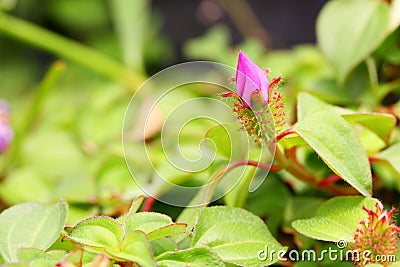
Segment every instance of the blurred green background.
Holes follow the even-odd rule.
[[[356,59],[347,72],[345,82],[337,73],[333,65],[315,44],[316,36],[315,24],[318,14],[326,1],[314,0],[301,1],[209,0],[196,1],[96,0],[0,0],[1,11],[0,18],[0,98],[7,100],[11,108],[11,123],[15,132],[15,139],[8,151],[0,156],[0,210],[17,203],[36,200],[50,202],[65,197],[70,205],[68,222],[72,224],[88,216],[99,213],[117,215],[126,211],[132,198],[141,193],[126,167],[121,142],[122,125],[127,105],[135,90],[151,75],[173,64],[193,60],[212,60],[235,67],[238,51],[243,50],[258,64],[271,70],[270,77],[283,76],[282,94],[286,97],[289,124],[296,120],[295,100],[297,92],[308,92],[330,103],[354,109],[388,112],[391,107],[393,115],[399,116],[399,85],[400,69],[399,30],[394,30],[368,51],[362,60]],[[245,206],[259,216],[272,218],[268,223],[273,233],[281,225],[288,228],[292,220],[309,215],[307,211],[297,209],[296,202],[313,211],[325,195],[285,173],[272,175],[260,190],[250,196]],[[383,178],[378,184],[376,194],[392,203],[399,197],[400,179],[397,172],[376,166],[376,170]],[[324,178],[331,173],[316,154],[307,147],[299,152],[302,162]],[[367,151],[371,155],[385,148],[388,144],[368,133],[363,133]],[[148,141],[153,146],[155,155],[162,152],[157,145],[159,130],[156,122],[155,128]],[[154,208],[175,216],[180,210],[157,203]],[[198,139],[204,136],[205,131],[200,130],[186,138],[185,142],[196,144]],[[364,60],[368,56],[375,58],[376,77],[371,79],[373,65]],[[207,94],[194,89],[181,99]],[[134,159],[139,167],[143,155],[138,154]],[[151,170],[143,170],[143,176],[152,176]],[[225,202],[232,206],[238,203],[227,198]],[[398,135],[393,135],[392,144],[398,140]],[[181,183],[192,182],[188,176]],[[206,125],[199,125],[199,129],[207,129]],[[201,177],[196,183],[204,182]]]

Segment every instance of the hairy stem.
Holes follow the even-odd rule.
[[[280,141],[282,139],[287,136],[291,134],[293,134],[296,132],[291,128],[288,129],[282,132],[276,136],[276,142]]]
[[[206,185],[211,187],[207,190],[204,190],[201,200],[203,203],[207,203],[211,201],[212,195],[213,195],[221,180],[221,178],[229,172],[237,167],[242,166],[252,166],[266,170],[277,171],[278,171],[282,168],[279,166],[248,160],[240,160],[228,165],[222,169],[218,172],[215,173],[215,175],[211,176]]]

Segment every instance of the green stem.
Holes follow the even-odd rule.
[[[12,144],[11,149],[7,155],[6,160],[2,161],[4,165],[0,166],[0,170],[10,167],[11,164],[15,158],[17,158],[20,151],[21,142],[25,137],[34,124],[34,123],[38,116],[45,100],[48,96],[58,80],[60,76],[63,72],[65,68],[65,64],[61,61],[57,61],[53,63],[40,83],[32,101],[26,112],[25,117],[22,123],[19,127],[15,129],[15,139]]]
[[[56,61],[51,65],[49,69],[40,83],[29,108],[26,114],[25,120],[24,120],[23,124],[19,130],[20,135],[25,135],[28,130],[32,127],[37,117],[44,102],[54,87],[56,83],[59,79],[66,67],[65,63],[60,61]]]
[[[369,102],[370,102],[371,108],[375,108],[379,103],[379,96],[380,92],[379,83],[378,72],[375,60],[371,57],[369,57],[365,60],[369,76],[371,87],[371,91],[373,95],[373,96]]]
[[[0,32],[47,51],[56,55],[62,58],[76,62],[90,69],[119,82],[135,91],[145,81],[145,77],[126,68],[120,63],[86,46],[40,27],[29,22],[13,17],[2,12],[0,12]]]
[[[377,69],[377,67],[375,62],[373,58],[370,57],[366,59],[366,65],[368,70],[371,86],[375,89],[379,84]]]

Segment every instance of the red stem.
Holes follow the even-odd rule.
[[[237,167],[246,165],[249,166],[253,166],[262,169],[266,170],[277,171],[281,170],[281,167],[279,166],[268,164],[250,160],[240,160],[238,161],[228,165],[217,175],[215,180],[219,179],[221,177],[228,172]],[[152,210],[152,208],[156,201],[156,199],[152,197],[147,197],[145,200],[141,209],[142,212],[148,212]]]
[[[280,166],[272,165],[255,161],[249,160],[240,160],[238,161],[233,163],[225,167],[223,171],[222,170],[222,174],[224,174],[237,167],[242,166],[248,165],[249,166],[253,166],[262,169],[266,170],[277,171],[281,170],[281,168]]]
[[[334,174],[331,175],[323,180],[322,180],[317,183],[317,187],[325,187],[334,183],[340,180],[341,179],[338,175]]]
[[[285,150],[285,156],[278,148],[276,151],[276,159],[283,164],[284,168],[293,175],[297,178],[305,182],[318,187],[319,178],[315,174],[310,171],[296,159],[295,148]],[[337,186],[333,184],[328,184],[323,187],[323,189],[333,195],[339,196],[342,195],[358,195],[359,193],[354,188],[350,187]]]
[[[282,132],[276,136],[276,142],[280,141],[282,139],[286,136],[291,134],[295,134],[296,132],[291,128],[288,129]]]
[[[375,163],[380,161],[380,159],[375,157],[369,157],[368,159],[370,164]]]
[[[152,208],[156,201],[156,199],[150,196],[146,198],[141,209],[142,212],[148,212],[152,210]]]

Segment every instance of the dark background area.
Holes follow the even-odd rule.
[[[148,51],[144,53],[146,72],[151,75],[169,66],[194,59],[185,57],[183,46],[190,40],[201,37],[218,25],[223,25],[230,36],[232,48],[248,37],[258,38],[267,50],[274,49],[287,49],[297,44],[308,43],[315,43],[315,24],[318,13],[327,0],[304,0],[300,1],[290,0],[192,0],[152,0],[149,6],[152,16],[149,27],[153,33],[145,46]],[[92,47],[101,52],[118,60],[122,61],[120,49],[113,25],[112,13],[109,0],[25,0],[17,2],[16,6],[10,13],[17,17]],[[12,64],[21,71],[21,64],[17,66],[17,58],[26,66],[26,79],[21,79],[20,85],[12,87],[23,88],[35,81],[47,71],[49,65],[58,58],[53,55],[9,37],[0,35],[0,68],[10,69]],[[247,6],[248,11],[239,6]],[[25,58],[31,58],[28,63]],[[149,45],[154,47],[148,49]]]
[[[301,43],[315,43],[315,21],[320,10],[327,0],[304,0],[300,1],[288,0],[252,0],[247,2],[256,16],[260,23],[267,33],[269,38],[269,48],[274,49],[290,48],[294,45]],[[232,36],[233,44],[241,42],[243,38],[230,17],[223,8],[220,1],[214,0],[199,0],[195,1],[173,0],[152,0],[152,9],[163,16],[163,22],[162,33],[166,35],[173,44],[175,52],[178,56],[177,61],[182,60],[181,48],[184,42],[190,39],[203,35],[211,26],[222,23],[228,26]]]
[[[189,1],[181,0],[151,0],[151,10],[161,22],[160,32],[170,43],[174,51],[171,64],[185,60],[182,54],[182,46],[187,40],[204,35],[207,30],[216,25],[223,24],[230,30],[233,45],[239,43],[243,40],[243,34],[237,28],[230,15],[224,7],[224,2],[233,6],[237,5],[237,0],[193,0]],[[300,43],[315,43],[315,23],[318,12],[327,0],[304,0],[300,1],[290,0],[253,0],[247,1],[239,0],[239,2],[244,2],[248,5],[266,34],[268,41],[265,45],[271,49],[289,48]],[[81,22],[91,21],[86,25],[81,27],[78,20],[75,25],[68,25],[63,17],[58,17],[57,11],[65,7],[66,3],[70,3],[73,9],[73,1],[94,1],[92,0],[25,0],[19,2],[16,9],[12,13],[19,17],[29,20],[44,27],[76,40],[85,42],[108,32],[112,29],[111,18],[105,19],[100,17],[103,13],[109,16],[109,6],[106,0],[96,0],[104,3],[103,10],[90,10],[90,6],[95,6],[91,4],[88,5],[87,15],[93,18],[80,18]],[[39,52],[40,58],[48,63],[47,57]],[[243,20],[248,20],[248,13],[243,15]],[[19,44],[15,44],[14,48],[18,49]],[[237,10],[239,16],[243,10]],[[88,25],[95,27],[88,29]]]

